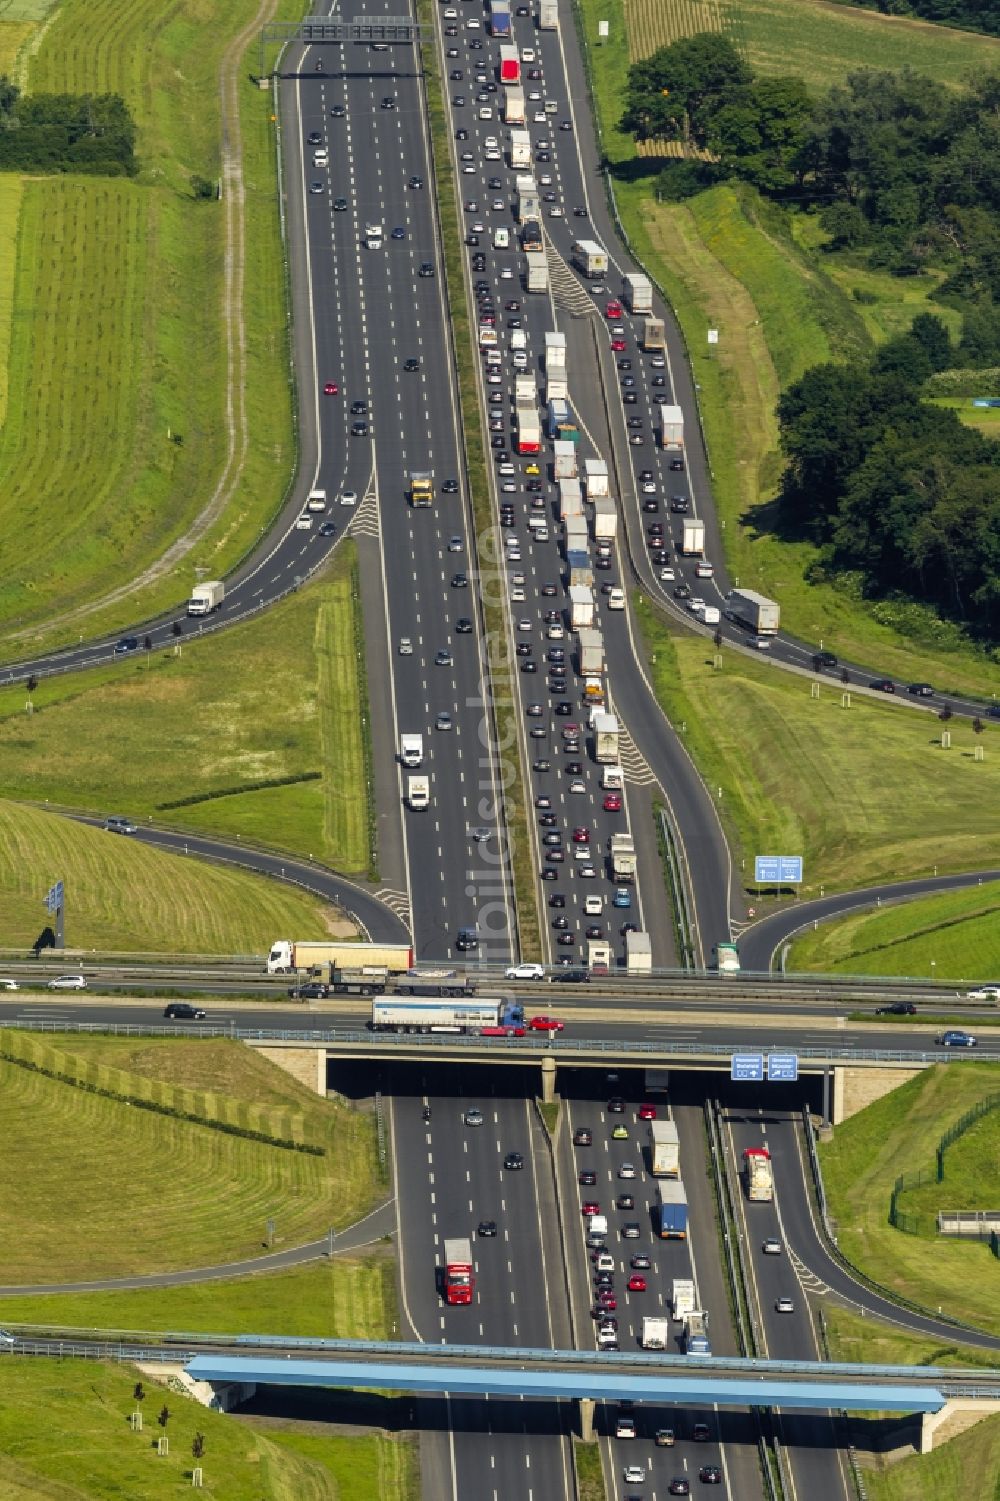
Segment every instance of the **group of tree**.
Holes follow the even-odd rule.
[[[849,0],[853,4],[876,10],[887,15],[910,17],[963,29],[977,31],[1000,36],[1000,11],[995,0]]]
[[[908,332],[883,345],[867,364],[826,364],[813,367],[782,396],[778,409],[782,442],[787,461],[780,502],[785,524],[821,544],[821,568],[857,571],[869,597],[905,594],[929,603],[983,640],[1000,641],[1000,446],[962,424],[954,411],[926,403],[921,394],[927,375],[954,362],[946,328],[934,314],[920,314]]]
[[[132,176],[139,170],[135,155],[136,129],[127,106],[119,95],[32,94],[24,97],[8,77],[0,77],[0,170],[68,172],[110,176]]]

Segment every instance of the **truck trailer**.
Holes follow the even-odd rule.
[[[592,279],[604,278],[608,271],[608,255],[604,248],[595,240],[579,240],[572,245],[572,256],[574,263],[585,276]]]
[[[507,85],[518,85],[521,81],[521,69],[519,53],[516,45],[512,43],[500,45],[499,52],[499,78],[501,83]]]
[[[577,446],[570,440],[556,439],[553,444],[554,477],[557,481],[565,479],[578,482],[578,469]]]
[[[569,571],[568,584],[573,585],[584,586],[593,589],[594,583],[594,573],[589,554],[584,550],[568,550],[566,559]]]
[[[589,458],[584,461],[584,478],[587,496],[588,500],[594,500],[599,497],[607,497],[609,493],[609,482],[607,461],[599,458]]]
[[[511,169],[527,168],[532,165],[532,151],[529,130],[517,128],[510,131],[509,158]]]
[[[370,1030],[374,1032],[386,1031],[400,1034],[423,1033],[445,1033],[467,1035],[525,1035],[523,1007],[504,998],[497,997],[424,999],[396,996],[373,1001]]]
[[[512,85],[506,89],[503,106],[503,115],[505,123],[510,126],[523,126],[526,119],[524,89],[518,85]]]
[[[570,606],[570,624],[572,630],[577,631],[582,627],[592,627],[594,619],[594,598],[593,591],[582,586],[571,586],[569,590]]]
[[[641,1345],[644,1350],[665,1350],[669,1348],[671,1341],[671,1331],[670,1320],[664,1317],[644,1316],[642,1324]]]
[[[539,29],[558,30],[558,0],[540,0],[539,19]]]
[[[511,38],[512,32],[512,24],[509,0],[490,0],[489,7],[489,20],[490,32],[492,36],[501,39]]]
[[[471,1305],[474,1293],[473,1260],[471,1242],[467,1239],[446,1239],[444,1243],[444,1258],[445,1262],[442,1279],[442,1290],[445,1302],[452,1306]]]
[[[394,974],[406,971],[413,965],[413,949],[405,944],[381,944],[357,942],[274,940],[270,947],[267,963],[267,973],[272,974],[307,972],[321,965],[340,965],[354,968],[366,965],[381,965]]]
[[[599,712],[593,716],[595,759],[598,763],[619,763],[619,726],[617,718],[613,713]]]
[[[624,296],[626,304],[633,315],[647,315],[652,313],[652,286],[648,277],[638,273],[631,273],[624,276]]]
[[[773,1170],[769,1152],[762,1147],[744,1149],[743,1157],[745,1182],[747,1198],[752,1202],[771,1202],[773,1198]]]
[[[672,1181],[662,1181],[657,1184],[659,1234],[662,1239],[687,1239],[688,1214],[686,1192],[682,1181],[678,1180]]]
[[[607,495],[601,495],[594,498],[594,534],[595,540],[602,540],[613,541],[617,534],[617,510],[614,499]]]
[[[704,555],[705,527],[704,521],[697,518],[685,518],[682,527],[681,553],[686,556],[700,556]]]
[[[205,617],[220,607],[225,597],[225,586],[222,580],[212,580],[195,585],[187,604],[187,616],[192,617]]]
[[[335,964],[323,965],[315,966],[316,975],[333,993],[372,996],[384,994],[389,982],[389,972],[385,966],[372,966],[351,967]]]
[[[675,1122],[671,1120],[657,1120],[649,1123],[648,1133],[651,1161],[651,1172],[654,1177],[680,1178],[679,1145],[678,1129]]]
[[[585,525],[583,514],[583,499],[579,480],[571,477],[560,477],[557,483],[559,495],[559,519],[566,522],[572,519],[579,519]]]
[[[761,636],[772,636],[777,634],[780,624],[780,605],[755,591],[747,589],[736,589],[731,592],[727,599],[728,611],[734,619],[745,625]]]
[[[437,967],[412,968],[398,977],[395,983],[395,994],[402,995],[447,997],[452,1000],[467,999],[475,995],[475,979],[471,976],[459,974],[456,970]]]
[[[579,553],[587,553],[588,542],[587,523],[583,515],[570,517],[565,523],[565,549],[567,556],[572,552]]]
[[[557,370],[565,371],[567,367],[566,338],[565,333],[554,331],[546,331],[544,335],[544,368],[547,375]]]
[[[680,1279],[676,1278],[672,1280],[671,1304],[672,1316],[675,1321],[682,1322],[696,1310],[695,1283],[690,1279]]]
[[[530,219],[538,221],[540,213],[540,201],[538,188],[534,177],[529,173],[519,173],[515,179],[515,200],[514,211],[516,221],[520,224]]]
[[[645,352],[651,353],[664,352],[666,348],[665,323],[662,319],[652,316],[644,318],[641,339],[642,346]]]
[[[660,447],[682,455],[684,446],[683,435],[683,412],[679,405],[659,404]]]
[[[582,676],[593,674],[602,674],[605,670],[605,657],[602,631],[596,628],[581,628],[578,638],[579,671]]]
[[[540,451],[541,441],[541,431],[538,413],[534,405],[521,405],[516,408],[515,418],[517,437],[517,451],[521,454],[536,454]]]
[[[525,250],[526,270],[525,286],[528,293],[545,293],[548,289],[548,270],[547,261],[544,251],[540,248],[536,250]]]

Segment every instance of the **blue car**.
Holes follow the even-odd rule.
[[[978,1044],[976,1037],[962,1030],[954,1029],[945,1032],[935,1039],[936,1044],[945,1047],[974,1047]]]
[[[124,654],[136,651],[139,647],[139,641],[137,637],[132,636],[123,638],[117,642],[114,648],[114,654]]]
[[[616,889],[613,899],[613,906],[616,908],[627,909],[631,907],[631,894],[628,888],[620,887]]]

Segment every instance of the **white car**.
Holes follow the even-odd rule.
[[[532,980],[542,980],[544,976],[544,969],[542,965],[537,963],[524,962],[517,965],[508,967],[505,972],[505,979]]]
[[[485,138],[484,143],[486,149],[498,149],[498,141],[496,137],[488,134]]]
[[[659,576],[661,581],[668,582],[673,582],[676,578],[676,574],[674,568],[668,566],[662,568]]]
[[[618,1169],[618,1178],[624,1180],[636,1178],[636,1170],[634,1165],[630,1162],[623,1162]]]
[[[308,530],[312,528],[312,516],[308,514],[303,513],[297,519],[295,523],[295,529],[304,530]]]
[[[775,1310],[780,1313],[794,1313],[794,1303],[792,1298],[785,1296],[777,1299],[775,1303]]]
[[[52,978],[47,983],[47,990],[65,990],[82,991],[87,989],[87,982],[83,974],[68,974]]]
[[[563,209],[557,204],[549,208],[549,217],[556,218],[563,218]]]
[[[546,637],[550,640],[561,640],[565,638],[565,630],[562,624],[554,623],[547,627]]]
[[[970,1000],[989,1001],[1000,1004],[1000,985],[989,984],[977,988],[966,993],[965,998]]]
[[[782,1247],[780,1240],[775,1237],[768,1237],[762,1244],[762,1253],[770,1255],[781,1255]]]
[[[413,651],[412,640],[407,637],[401,637],[399,643],[398,651],[400,656],[407,656],[412,655]]]
[[[589,895],[585,898],[584,907],[585,916],[601,916],[603,909],[603,899],[598,895]]]
[[[500,151],[495,148],[487,148],[485,152],[485,159],[491,161],[500,161],[502,158]]]
[[[6,978],[0,978],[0,990],[11,991],[18,991],[20,987],[18,982],[12,979]]]
[[[345,489],[340,496],[340,505],[345,506],[356,506],[358,497],[357,492],[351,489]]]
[[[642,1484],[646,1477],[646,1472],[643,1466],[639,1465],[626,1465],[623,1470],[623,1475],[624,1479],[627,1484]]]
[[[513,279],[514,273],[512,268],[508,266],[504,266],[500,272],[500,279],[506,280]]]

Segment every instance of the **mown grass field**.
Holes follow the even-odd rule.
[[[977,1101],[1000,1087],[1000,1071],[991,1065],[962,1062],[930,1069],[837,1127],[833,1140],[820,1146],[823,1175],[840,1248],[857,1265],[884,1286],[919,1303],[993,1332],[1000,1332],[1000,1265],[984,1245],[962,1243],[935,1236],[914,1236],[895,1230],[888,1222],[889,1195],[897,1175],[933,1167],[935,1147],[943,1132]],[[958,1144],[950,1149],[947,1159],[949,1175],[954,1157],[954,1176],[943,1185],[942,1199],[962,1208],[961,1194],[980,1173],[996,1179],[996,1162],[988,1168]]]
[[[57,879],[63,879],[69,896],[66,936],[69,947],[87,950],[216,954],[263,954],[276,932],[324,933],[337,918],[335,910],[289,886],[237,870],[171,855],[38,809],[0,800],[0,903],[5,914],[0,948],[28,950],[48,918],[38,898]]]
[[[864,1483],[869,1501],[942,1501],[946,1498],[975,1497],[993,1501],[1000,1481],[1000,1417],[993,1416],[982,1420],[973,1427],[942,1444],[928,1455],[908,1457],[877,1470],[864,1465]]]
[[[970,983],[990,981],[1000,974],[1000,882],[921,899],[876,911],[854,914],[794,940],[786,966],[791,970],[922,977]]]
[[[661,616],[644,601],[638,608],[656,694],[711,788],[721,787],[720,814],[750,881],[755,853],[781,849],[804,854],[803,897],[819,894],[819,886],[849,888],[920,874],[987,867],[1000,858],[1000,736],[985,732],[986,760],[976,763],[972,728],[964,723],[954,731],[951,751],[940,750],[940,725],[934,716],[918,714],[855,695],[849,709],[841,707],[841,685],[833,679],[822,682],[819,699],[810,697],[810,682],[730,651],[723,652],[721,669],[714,669],[712,643],[687,636],[671,636]]]
[[[9,363],[8,422],[0,438],[0,528],[24,541],[17,570],[7,570],[0,591],[0,630],[8,633],[10,655],[32,642],[113,628],[188,594],[196,564],[212,573],[222,572],[249,547],[280,501],[292,461],[283,270],[275,194],[273,129],[268,98],[251,89],[240,70],[246,199],[246,343],[234,375],[246,402],[245,440],[238,399],[236,462],[245,468],[228,501],[193,553],[136,597],[48,632],[47,622],[134,579],[201,515],[223,473],[227,448],[222,324],[224,208],[219,202],[195,202],[190,185],[194,173],[213,181],[219,172],[219,67],[227,42],[257,11],[251,0],[183,0],[165,9],[149,0],[66,0],[49,24],[27,73],[31,90],[120,91],[139,124],[140,177],[132,183],[60,178],[27,182],[17,227],[18,257],[12,339],[0,345],[0,361]]]
[[[848,257],[821,257],[822,236],[814,218],[799,214],[786,221],[751,191],[724,186],[680,204],[658,203],[654,178],[613,182],[617,205],[634,250],[667,293],[683,329],[699,397],[713,475],[714,500],[725,527],[727,561],[734,577],[780,601],[785,626],[805,640],[820,641],[843,656],[871,663],[897,677],[927,676],[944,690],[989,694],[1000,689],[1000,666],[964,645],[958,632],[924,612],[866,604],[850,588],[805,582],[816,553],[810,545],[784,543],[771,535],[769,507],[782,470],[774,408],[781,389],[816,361],[851,356],[909,325],[917,311],[939,308],[928,300],[938,281],[932,274],[904,282],[865,270]],[[611,164],[629,163],[636,155],[634,142],[615,129],[621,112],[621,79],[628,66],[630,43],[622,5],[579,0],[604,152]],[[795,14],[850,30],[859,15],[865,25],[889,19],[845,7],[794,2]],[[711,20],[718,8],[680,3],[654,9],[680,35],[682,13]],[[971,66],[982,39],[966,33],[943,33]],[[906,37],[928,35],[926,55],[931,72],[940,28],[907,26]],[[826,70],[824,46],[813,38],[807,50],[831,82],[850,68]],[[610,22],[609,40],[597,43],[598,20]],[[861,41],[849,67],[870,61]],[[877,301],[862,305],[853,298],[855,288]],[[795,58],[786,50],[783,71],[795,71]],[[707,329],[719,330],[719,344],[707,345]],[[954,331],[957,319],[944,312]]]
[[[199,1045],[215,1053],[213,1087],[184,1086],[133,1071],[129,1093],[285,1138],[323,1147],[319,1156],[288,1150],[111,1099],[5,1060],[0,1065],[0,1133],[8,1192],[5,1212],[8,1231],[4,1278],[8,1285],[96,1278],[246,1260],[265,1251],[267,1221],[275,1221],[274,1249],[298,1244],[354,1222],[370,1208],[378,1191],[373,1126],[368,1116],[315,1096],[258,1055],[234,1043],[207,1040]],[[37,1037],[0,1033],[5,1051],[21,1056],[30,1047],[41,1067],[120,1091],[120,1074],[103,1068],[102,1039]],[[270,1099],[260,1100],[262,1081]]]
[[[44,679],[32,698],[34,713],[26,714],[24,687],[0,689],[0,744],[7,794],[94,811],[154,817],[177,827],[247,839],[330,862],[346,872],[368,869],[368,810],[352,607],[353,543],[343,544],[326,578],[250,622],[200,640],[186,639],[179,656],[170,650],[62,678]],[[240,791],[187,806],[165,808],[166,803],[231,787]],[[261,783],[320,772],[320,778],[276,787]]]
[[[127,1422],[137,1405],[133,1395],[137,1372],[91,1361],[4,1360],[4,1401],[0,1408],[0,1492],[8,1501],[67,1501],[71,1498],[117,1495],[164,1501],[191,1487],[192,1443],[196,1432],[204,1437],[202,1496],[208,1501],[367,1501],[378,1494],[416,1501],[416,1454],[413,1445],[381,1436],[312,1438],[260,1428],[213,1411],[144,1379],[143,1430],[132,1432]],[[157,1455],[156,1438],[164,1431],[169,1439],[169,1456]],[[170,1414],[164,1430],[156,1420],[164,1405]]]
[[[909,1333],[873,1318],[863,1317],[833,1302],[824,1304],[823,1313],[828,1343],[832,1360],[860,1364],[912,1365],[995,1369],[995,1358],[990,1351],[956,1340],[943,1343]]]
[[[573,1446],[579,1501],[606,1501],[606,1491],[601,1460],[600,1447],[597,1442],[586,1443],[573,1439]]]

